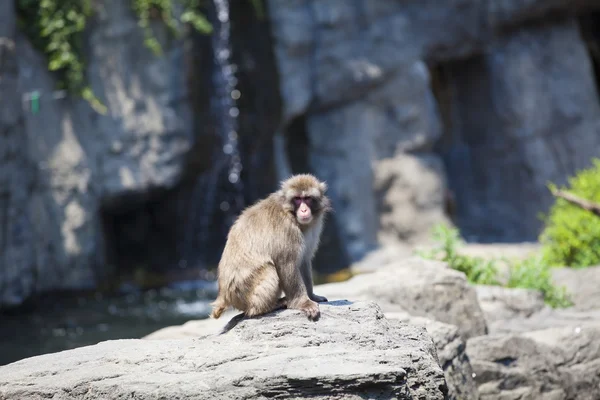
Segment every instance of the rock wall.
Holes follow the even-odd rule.
[[[18,62],[15,46],[15,26],[13,1],[0,3],[0,94],[0,156],[0,304],[13,305],[18,304],[24,296],[31,292],[34,282],[36,261],[35,256],[33,234],[34,223],[31,208],[30,190],[34,182],[34,167],[27,155],[28,140],[25,131],[18,85]]]
[[[15,30],[16,15],[11,2],[3,2],[1,40],[3,44],[2,91],[13,95],[2,97],[1,138],[2,188],[8,188],[8,194],[0,196],[2,236],[0,266],[0,304],[19,303],[32,293],[49,289],[67,289],[91,287],[111,271],[105,264],[100,209],[128,197],[135,202],[133,195],[142,197],[154,190],[172,188],[182,174],[183,156],[190,146],[191,117],[186,103],[179,100],[186,90],[182,41],[164,41],[165,57],[157,58],[143,45],[144,35],[128,5],[118,0],[103,0],[95,3],[97,11],[89,29],[88,80],[95,93],[109,108],[106,116],[95,113],[83,100],[55,96],[55,79],[47,70],[47,61]],[[39,112],[34,112],[21,98],[34,90],[40,93]],[[159,26],[156,34],[164,40]]]
[[[352,261],[360,258],[380,242],[418,243],[425,239],[432,224],[448,220],[448,213],[471,239],[505,241],[535,239],[541,225],[537,214],[550,204],[551,197],[544,185],[549,180],[560,183],[598,154],[598,100],[590,58],[578,29],[575,13],[586,13],[599,6],[594,1],[482,1],[463,0],[448,2],[367,0],[351,1],[268,0],[283,97],[283,126],[293,126],[300,119],[305,121],[309,169],[331,182],[331,194],[342,247]],[[298,129],[288,129],[288,140],[293,141]]]
[[[600,35],[582,40],[579,16],[589,17],[600,5],[592,0],[506,1],[453,0],[449,2],[373,0],[342,1],[266,0],[268,20],[256,29],[249,2],[232,5],[233,59],[241,92],[239,126],[244,198],[247,205],[273,188],[276,178],[273,159],[288,158],[293,172],[312,171],[329,182],[334,208],[315,265],[320,271],[334,271],[360,259],[379,244],[417,244],[427,239],[433,223],[454,220],[470,240],[534,240],[541,224],[536,215],[552,201],[545,185],[548,180],[560,183],[599,153],[599,106],[590,51],[595,54]],[[218,165],[213,158],[225,151],[210,123],[213,57],[208,38],[201,49],[190,45],[190,38],[170,39],[160,22],[152,26],[166,53],[157,58],[143,45],[144,35],[126,1],[98,0],[87,34],[87,78],[93,90],[108,107],[108,115],[98,115],[85,102],[73,97],[53,97],[55,82],[42,57],[17,30],[14,4],[1,5],[0,70],[3,96],[0,107],[0,305],[17,304],[40,290],[93,287],[123,265],[136,269],[140,258],[122,256],[137,251],[162,268],[190,264],[200,252],[207,264],[217,261],[233,212],[224,210],[219,193],[229,185],[222,170],[215,184],[195,185],[199,171]],[[38,113],[20,101],[34,91],[42,93]],[[274,133],[281,133],[287,143],[270,155]],[[183,248],[184,258],[162,250],[166,247]],[[199,246],[198,229],[210,239]],[[202,198],[206,191],[215,194],[210,203]]]

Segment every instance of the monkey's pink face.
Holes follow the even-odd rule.
[[[300,224],[308,224],[312,221],[313,217],[312,207],[315,200],[311,197],[300,197],[298,196],[293,198],[293,202],[295,210],[296,218]]]

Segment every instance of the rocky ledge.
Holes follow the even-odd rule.
[[[445,399],[448,390],[433,341],[423,327],[385,318],[381,308],[373,302],[335,301],[321,305],[322,317],[318,322],[310,322],[297,310],[284,310],[259,318],[241,321],[224,335],[210,329],[192,338],[149,340],[114,340],[72,350],[25,359],[0,368],[0,399],[150,399],[244,399],[267,398],[354,399]],[[228,320],[220,321],[212,327],[222,327]]]

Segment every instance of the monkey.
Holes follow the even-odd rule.
[[[218,292],[216,300],[211,304],[213,309],[210,317],[218,319],[228,306],[242,311],[245,317],[255,317],[283,308],[301,310],[312,322],[320,319],[320,311],[318,303],[327,302],[327,298],[317,295],[313,292],[312,261],[318,248],[326,214],[332,210],[330,199],[325,195],[328,185],[311,174],[294,175],[280,183],[279,189],[242,211],[230,228],[217,270]],[[280,298],[282,291],[285,297]]]

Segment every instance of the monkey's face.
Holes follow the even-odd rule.
[[[303,225],[310,224],[313,219],[313,208],[315,204],[314,198],[307,196],[297,196],[293,198],[293,202],[296,218],[298,222]]]

